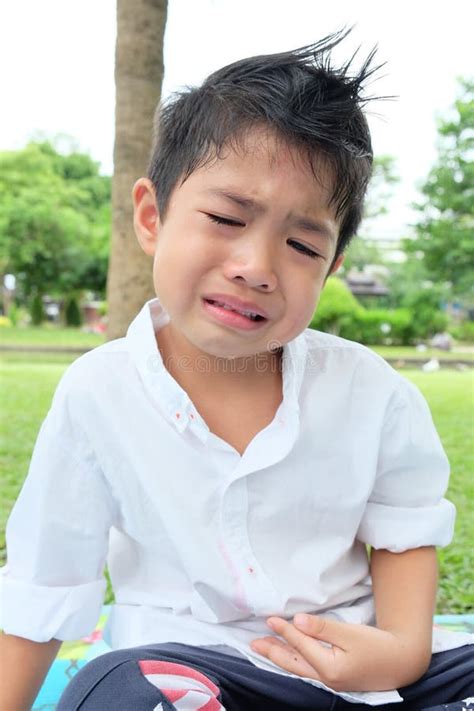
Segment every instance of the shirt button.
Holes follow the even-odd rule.
[[[248,568],[248,572],[251,574],[255,573],[254,572],[254,568],[250,566]]]

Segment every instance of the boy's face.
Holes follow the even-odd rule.
[[[306,161],[293,149],[283,145],[262,132],[256,131],[247,136],[245,150],[235,152],[229,149],[224,157],[192,173],[184,183],[176,186],[170,197],[165,218],[160,220],[151,183],[143,177],[134,186],[135,226],[138,239],[146,253],[154,256],[153,276],[156,293],[169,316],[173,339],[181,353],[207,354],[225,358],[248,357],[266,353],[290,341],[309,325],[327,275],[341,264],[342,256],[333,265],[338,235],[338,227],[333,208],[328,205],[331,186],[323,172],[319,181],[315,180]],[[261,311],[266,318],[256,321],[221,307],[216,302],[225,303],[226,296],[250,303],[249,310]]]

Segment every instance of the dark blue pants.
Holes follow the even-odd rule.
[[[61,698],[57,711],[153,711],[158,708],[163,711],[174,711],[178,708],[202,708],[210,711],[222,705],[227,711],[368,711],[368,705],[350,703],[333,694],[317,688],[301,680],[261,670],[245,659],[226,655],[213,650],[173,643],[113,651],[93,660],[74,677]],[[432,655],[432,663],[425,675],[415,683],[399,690],[404,702],[373,707],[379,711],[419,711],[423,709],[459,711],[466,706],[461,703],[455,703],[474,696],[474,645]],[[183,701],[174,700],[171,692],[158,688],[156,679],[166,679],[166,676],[156,676],[151,684],[153,669],[173,669],[199,673],[198,685],[206,691],[206,683],[214,687],[219,703],[213,697],[205,707],[206,696],[202,695],[203,705],[185,706]],[[170,686],[166,680],[163,686]]]

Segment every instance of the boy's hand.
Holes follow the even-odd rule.
[[[297,614],[292,623],[278,617],[270,617],[266,623],[281,638],[267,637],[256,639],[251,644],[252,649],[287,671],[297,675],[318,680],[336,691],[374,691],[400,688],[416,680],[424,673],[426,666],[418,657],[416,644],[411,645],[410,641],[393,633],[365,625],[342,623],[314,615]],[[320,642],[329,643],[330,647]]]

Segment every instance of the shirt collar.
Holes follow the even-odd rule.
[[[127,346],[139,374],[145,386],[166,417],[181,432],[188,427],[209,429],[194,407],[194,405],[186,392],[170,374],[164,365],[156,340],[155,333],[169,322],[169,316],[156,297],[146,303],[130,325],[126,335]],[[307,345],[304,332],[283,346],[282,366],[283,400],[279,410],[280,422],[299,415],[299,396],[307,362]]]

